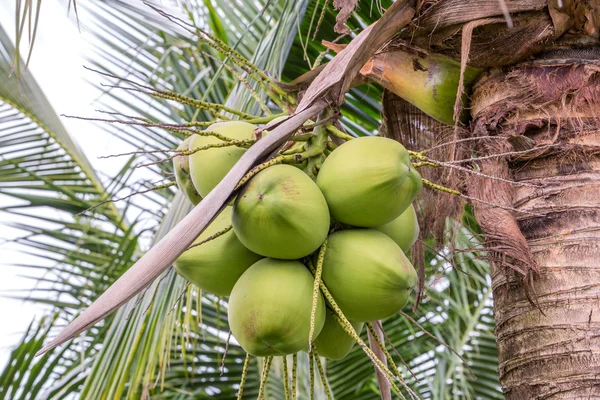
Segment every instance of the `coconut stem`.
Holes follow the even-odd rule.
[[[283,162],[287,157],[280,155],[265,162],[258,165],[252,169],[245,175],[242,178],[235,187],[235,191],[241,187],[250,180],[250,179],[261,171],[269,167]]]
[[[205,110],[215,115],[219,115],[220,112],[227,112],[238,116],[244,119],[253,119],[255,116],[234,109],[220,104],[205,102],[185,96],[177,93],[161,91],[154,91],[152,94],[153,96],[170,100],[183,104],[191,106],[200,110]]]
[[[322,384],[325,390],[328,400],[333,400],[333,397],[329,387],[328,381],[327,381],[324,369],[319,356],[318,353],[316,345],[313,345],[313,350],[315,358],[321,381]]]
[[[236,140],[234,139],[226,136],[217,132],[213,131],[206,130],[200,131],[193,130],[189,132],[192,134],[196,134],[200,136],[207,136],[205,137],[211,136],[215,137],[225,142],[231,142]]]
[[[309,376],[310,396],[310,400],[314,400],[315,381],[314,372],[314,354],[312,350],[308,352],[309,360]]]
[[[186,251],[210,241],[211,241],[223,235],[228,232],[232,229],[232,225],[230,225],[225,228],[219,231],[207,238],[198,243],[191,245]]]
[[[250,358],[250,354],[247,353],[245,359],[243,367],[241,379],[237,397],[237,400],[241,400],[243,392],[244,386],[246,380],[248,369]]]
[[[422,178],[423,185],[424,185],[432,189],[444,192],[449,194],[462,196],[461,195],[461,193],[457,191],[434,183],[426,179]]]
[[[267,106],[262,99],[254,89],[248,80],[240,73],[235,69],[224,62],[221,63],[231,74],[235,76],[238,81],[244,85],[252,97],[256,102],[259,106],[262,112],[267,115],[271,115],[271,112]],[[215,57],[208,55],[212,58],[218,62],[222,61]]]
[[[215,143],[210,144],[202,146],[189,150],[181,150],[178,155],[187,156],[191,155],[199,151],[215,148],[219,148],[232,146],[243,147],[248,147],[255,143],[256,139],[246,139],[244,140],[231,140],[227,142]]]
[[[258,400],[264,400],[264,394],[267,381],[270,368],[273,356],[268,356],[270,357],[265,357],[264,361],[263,366],[260,383],[258,398]]]
[[[313,350],[312,349],[312,343],[314,334],[316,314],[319,297],[319,288],[321,280],[324,258],[327,247],[328,240],[326,238],[319,251],[315,275],[314,276],[314,282],[313,291],[312,306],[310,318],[309,343],[309,351]]]
[[[336,319],[345,332],[353,338],[365,352],[378,369],[385,377],[392,388],[401,398],[405,399],[397,385],[393,382],[394,376],[393,374],[362,340],[350,323],[341,312],[337,304],[334,308],[332,304],[332,307],[336,313]]]
[[[283,370],[283,378],[284,388],[285,398],[286,400],[290,400],[289,384],[289,380],[287,364],[287,356],[283,356],[282,358]]]
[[[193,154],[199,151],[205,150],[213,148],[220,148],[224,147],[235,146],[245,148],[249,147],[257,141],[253,139],[248,139],[246,140],[232,140],[228,142],[224,142],[211,144],[195,148],[191,150],[183,150],[175,152],[172,156],[153,162],[137,165],[136,164],[135,168],[139,168],[146,167],[159,164],[165,162],[170,161],[176,157],[181,156],[188,156]]]
[[[328,132],[332,134],[332,135],[341,139],[345,141],[348,141],[354,139],[354,137],[344,132],[332,125],[328,125],[326,128]]]
[[[294,353],[292,357],[292,375],[291,396],[291,400],[296,400],[297,392],[297,353]]]
[[[88,208],[87,209],[76,214],[76,216],[82,215],[86,213],[103,205],[110,203],[114,203],[125,200],[136,195],[142,194],[153,191],[167,188],[178,185],[176,182],[170,182],[164,184],[158,185],[146,190],[134,192],[126,196],[120,198],[105,200]]]
[[[432,167],[440,167],[440,165],[436,163],[427,161],[419,161],[421,162],[412,163],[412,166],[416,168],[425,167],[427,166]]]
[[[297,147],[293,147],[290,149],[282,153],[282,155],[286,155],[303,153],[306,149],[304,145],[298,145]]]

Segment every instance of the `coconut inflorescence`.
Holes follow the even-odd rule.
[[[219,296],[229,296],[228,320],[233,336],[249,354],[262,357],[287,355],[308,349],[310,335],[319,354],[330,359],[342,359],[353,348],[354,339],[341,324],[342,319],[328,308],[310,271],[320,271],[322,280],[353,329],[359,334],[364,323],[389,317],[404,308],[416,281],[416,273],[405,254],[415,241],[419,230],[413,203],[422,186],[420,176],[411,163],[409,154],[400,143],[381,137],[366,137],[349,140],[337,147],[332,146],[326,129],[318,127],[284,150],[283,164],[266,164],[252,172],[238,192],[232,206],[227,206],[196,241],[194,246],[182,254],[174,265],[178,273],[201,289]],[[193,152],[188,159],[176,159],[175,165],[184,173],[177,177],[179,186],[189,196],[206,196],[231,168],[246,150],[247,140],[255,139],[253,124],[229,121],[211,125],[207,130],[221,136],[194,135],[180,146]],[[221,146],[229,141],[236,141],[233,146]],[[319,257],[321,245],[324,253]]]

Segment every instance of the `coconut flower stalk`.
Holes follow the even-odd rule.
[[[360,75],[352,84],[359,85],[368,81],[375,82],[412,104],[428,115],[440,122],[450,125],[454,125],[454,111],[460,79],[461,67],[460,63],[446,56],[434,54],[429,54],[422,50],[400,44],[394,44],[389,46],[383,51],[374,55],[360,70]],[[467,66],[464,73],[464,87],[461,104],[465,104],[471,88],[482,70],[478,68]],[[346,46],[325,42],[326,47],[338,52]],[[462,113],[459,119],[463,123],[467,114]],[[299,83],[306,81],[309,77],[305,79],[299,78],[294,81]]]

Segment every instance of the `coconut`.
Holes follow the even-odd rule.
[[[186,251],[179,256],[174,265],[175,269],[179,275],[205,291],[221,296],[229,295],[238,278],[252,265],[262,257],[250,251],[239,241],[234,232],[230,231],[214,239]],[[232,212],[231,207],[226,207],[196,240],[194,244],[198,243],[206,239],[231,225],[231,218]]]
[[[420,230],[415,210],[412,204],[398,217],[389,223],[373,228],[387,235],[397,243],[404,252],[407,252],[417,240]]]
[[[185,155],[179,155],[173,158],[173,167],[178,188],[185,194],[189,201],[195,205],[199,203],[202,199],[193,184],[190,177],[189,156]],[[177,150],[188,150],[193,136],[189,136],[178,146]]]
[[[374,227],[388,223],[399,216],[412,202],[420,191],[421,178],[411,165],[408,152],[401,144],[391,139],[380,137],[361,137],[344,143],[332,152],[323,163],[317,178],[317,184],[323,193],[329,206],[332,218],[343,223],[360,227]]]
[[[216,186],[236,163],[246,151],[245,148],[234,146],[225,146],[227,147],[211,148],[205,150],[197,151],[189,156],[190,173],[192,181],[201,196],[206,197],[211,190]],[[241,121],[227,121],[213,124],[208,127],[207,131],[215,132],[232,139],[237,140],[247,140],[253,138],[253,132],[257,126]],[[194,135],[190,145],[190,150],[192,150],[213,144],[219,144],[225,142],[213,136],[208,136]]]
[[[314,278],[305,266],[298,261],[275,260],[267,258],[259,261],[250,267],[240,278],[234,287],[229,300],[228,317],[230,328],[234,337],[249,354],[259,357],[289,355],[308,348],[308,342],[312,304]],[[320,333],[325,320],[325,303],[319,292],[314,327],[314,338]]]
[[[407,303],[409,294],[417,281],[416,272],[402,250],[391,238],[374,229],[351,229],[336,232],[329,236],[328,244],[323,263],[322,279],[346,317],[350,320],[366,322],[387,318],[401,310]]]
[[[335,317],[335,315],[332,311],[328,309],[326,315],[324,326],[314,343],[320,356],[333,360],[338,360],[344,358],[351,350],[355,343],[354,339],[346,333]],[[363,327],[363,322],[351,322],[354,329],[359,335]]]
[[[252,251],[267,257],[282,259],[297,259],[311,254],[323,243],[328,233],[330,222],[329,213],[326,201],[316,184],[300,169],[287,165],[275,165],[260,172],[245,185],[238,195],[234,205],[232,221],[234,231],[241,242]]]

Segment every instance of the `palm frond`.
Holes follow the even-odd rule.
[[[144,293],[135,298],[115,315],[115,319],[107,333],[104,346],[92,367],[81,394],[83,398],[121,397],[134,398],[145,395],[174,398],[187,394],[200,398],[211,396],[219,398],[231,398],[239,381],[244,352],[234,343],[230,343],[223,374],[218,371],[227,334],[226,305],[213,297],[188,288],[184,280],[169,270]],[[197,99],[223,102],[223,93],[227,96],[227,105],[249,111],[259,111],[246,85],[236,84],[226,69],[216,62],[213,50],[201,42],[197,43],[186,37],[177,36],[176,28],[172,32],[156,31],[152,40],[164,39],[153,46],[151,55],[156,65],[148,68],[140,76],[153,77],[143,81],[153,86],[163,85],[168,89]],[[240,2],[232,1],[215,7],[227,22],[241,19],[247,23],[227,24],[228,42],[256,65],[278,77],[304,8],[304,2],[284,2],[270,5],[264,10],[256,7],[254,16],[249,13],[252,7],[242,7]],[[140,98],[153,108],[153,113],[141,114],[125,100],[120,103],[131,111],[123,112],[164,121],[206,120],[212,117],[189,109],[176,109],[165,107],[162,116],[154,111],[169,104],[150,97]],[[181,137],[169,132],[149,132],[143,127],[123,133],[133,140],[138,140],[140,148],[166,148],[162,138],[172,141],[171,149]],[[163,218],[156,240],[172,228],[189,210],[186,200],[178,195],[171,205],[170,212]],[[253,359],[244,391],[244,398],[256,397],[258,389],[258,368]],[[135,13],[128,16],[125,12],[120,18],[127,18],[127,24],[137,26],[148,22]],[[199,18],[203,15],[194,10],[191,3],[185,3],[196,24],[204,27],[209,23]],[[96,63],[96,68],[105,71],[116,71],[111,59]],[[108,35],[104,35],[104,40],[113,47],[123,48]],[[140,70],[139,63],[132,57],[136,72]],[[261,38],[253,43],[247,38]],[[107,94],[112,98],[116,92],[112,91]],[[199,87],[206,87],[204,91],[195,90]],[[143,43],[137,42],[144,52]],[[276,58],[272,51],[279,51]],[[121,343],[117,347],[110,343]],[[136,51],[134,46],[129,51]]]

